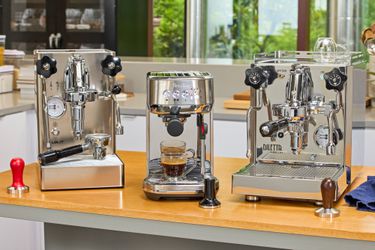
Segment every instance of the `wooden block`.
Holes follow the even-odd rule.
[[[250,101],[248,100],[225,100],[224,103],[224,108],[231,109],[247,110],[250,106]]]
[[[237,93],[234,94],[233,97],[234,100],[248,100],[246,101],[250,100],[250,89],[248,90]]]

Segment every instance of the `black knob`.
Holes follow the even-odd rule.
[[[274,67],[272,66],[256,66],[252,63],[251,68],[247,69],[245,73],[246,75],[245,80],[245,84],[254,88],[255,89],[259,89],[263,83],[267,82],[268,84],[272,84],[274,80],[278,77],[278,75]]]
[[[114,85],[111,92],[112,92],[112,94],[116,95],[121,93],[121,89],[122,90],[120,86],[118,85]]]
[[[331,70],[331,71],[324,74],[324,78],[326,83],[326,87],[328,90],[332,90],[342,91],[345,83],[347,80],[347,76],[341,72],[338,68],[335,68]]]
[[[174,137],[180,136],[183,132],[184,130],[184,126],[182,122],[177,118],[174,118],[170,120],[167,125],[167,130],[168,134]]]
[[[101,62],[102,70],[103,74],[111,76],[116,76],[116,74],[122,70],[121,60],[120,58],[115,56],[115,57],[111,55],[107,55],[107,57]]]
[[[54,58],[51,58],[47,56],[43,56],[42,59],[38,60],[37,59],[36,66],[37,74],[42,76],[45,78],[49,78],[49,77],[57,72],[56,61]]]
[[[322,180],[321,185],[321,189],[323,208],[325,209],[329,209],[333,208],[333,204],[335,196],[336,190],[336,185],[335,181],[330,178],[326,178]]]
[[[199,206],[203,208],[216,208],[220,207],[221,203],[217,200],[216,195],[216,178],[211,176],[210,177],[206,177],[204,181],[204,198],[199,202]]]
[[[43,165],[45,165],[49,163],[55,162],[62,158],[77,154],[83,152],[83,146],[81,145],[75,145],[77,146],[73,146],[60,150],[49,151],[44,153],[39,154],[38,158],[40,163]]]
[[[269,121],[262,124],[260,126],[259,130],[262,136],[265,137],[269,137],[271,136],[278,131],[288,126],[288,119],[284,118],[276,121]]]

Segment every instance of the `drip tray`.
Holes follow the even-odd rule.
[[[321,167],[322,166],[306,166],[290,164],[290,165],[286,164],[284,165],[276,164],[272,164],[258,163],[254,165],[247,168],[248,174],[252,176],[267,177],[291,178],[306,179],[323,179],[326,177],[333,177],[339,174],[342,170],[342,166],[338,165],[333,165]]]

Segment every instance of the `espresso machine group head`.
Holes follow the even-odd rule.
[[[121,69],[121,60],[111,51],[99,49],[100,50],[38,50],[34,51],[36,66],[37,94],[38,140],[38,145],[42,190],[76,189],[89,188],[120,187],[124,186],[124,167],[122,162],[115,153],[115,136],[122,133],[122,127],[116,94],[120,93],[121,89],[116,83],[114,78]]]
[[[251,98],[251,104],[247,114],[247,153],[250,163],[238,172],[233,175],[232,189],[234,193],[244,194],[248,200],[255,201],[262,197],[270,197],[305,200],[320,202],[322,198],[320,188],[323,179],[330,178],[336,185],[334,201],[337,200],[351,181],[351,152],[353,76],[354,67],[364,62],[360,53],[351,53],[330,62],[319,62],[315,60],[316,56],[313,52],[286,52],[280,51],[270,55],[263,55],[255,59],[255,64],[245,71],[245,84],[250,86]]]
[[[144,181],[144,192],[150,199],[171,198],[183,198],[204,197],[205,179],[214,180],[216,189],[218,188],[218,182],[213,175],[213,125],[212,108],[214,103],[213,88],[213,78],[209,73],[188,71],[180,72],[148,72],[147,77],[147,160],[148,174]],[[179,177],[166,177],[161,158],[161,154],[168,150],[168,144],[171,145],[175,142],[180,145],[182,152],[182,169]],[[162,148],[165,141],[166,148]],[[185,154],[189,154],[188,158]]]

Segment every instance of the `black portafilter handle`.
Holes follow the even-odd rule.
[[[269,121],[262,124],[261,124],[259,129],[262,136],[265,137],[269,137],[271,136],[278,131],[288,126],[288,119],[284,118],[279,120],[273,121]]]
[[[216,178],[212,176],[211,176],[204,178],[204,198],[199,202],[199,206],[202,208],[216,208],[220,207],[221,203],[217,200],[216,195]]]
[[[39,154],[38,158],[40,163],[43,165],[49,164],[50,163],[55,162],[62,158],[81,153],[84,151],[84,146],[82,145],[76,145],[74,146],[73,146],[59,150],[48,151],[44,153]]]

